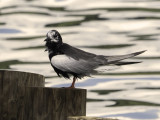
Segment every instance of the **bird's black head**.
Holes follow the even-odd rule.
[[[44,40],[46,42],[45,46],[47,47],[46,51],[53,49],[62,45],[62,38],[60,34],[57,30],[50,30],[46,35],[47,38]]]

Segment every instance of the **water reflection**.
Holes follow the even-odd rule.
[[[159,120],[160,102],[159,103],[160,89],[160,70],[159,66],[160,54],[159,44],[160,34],[159,36],[160,29],[159,18],[160,20],[159,8],[160,2],[156,0],[149,0],[143,1],[131,0],[92,0],[94,1],[84,0],[79,1],[73,0],[46,0],[45,2],[42,0],[22,0],[20,3],[18,0],[12,1],[1,0],[1,10],[0,14],[1,18],[0,25],[0,38],[1,42],[0,47],[0,69],[10,69],[33,72],[39,73],[46,76],[46,86],[53,87],[62,87],[71,85],[71,80],[67,80],[63,78],[58,78],[56,74],[50,66],[47,53],[44,52],[44,44],[45,34],[51,29],[57,29],[62,35],[63,41],[87,51],[92,52],[97,54],[112,55],[129,53],[141,50],[148,50],[146,53],[131,60],[134,61],[143,61],[142,63],[133,65],[115,68],[114,71],[108,71],[92,76],[92,78],[85,78],[82,80],[77,81],[76,87],[88,89],[87,108],[87,115],[106,117],[115,117],[124,120],[141,120],[145,119],[152,120]]]
[[[102,116],[105,117],[120,117],[121,119],[130,118],[132,118],[127,120],[137,119],[145,119],[150,120],[151,118],[151,120],[160,118],[159,117],[158,112],[160,112],[155,109],[151,109],[153,110],[149,110],[142,112],[137,112],[131,113],[121,114],[106,116]]]
[[[76,26],[82,24],[83,22],[87,22],[95,20],[107,20],[107,18],[101,18],[97,17],[100,15],[97,14],[93,15],[70,15],[74,17],[81,16],[84,18],[83,20],[75,21],[66,22],[60,23],[48,24],[44,26],[46,27],[63,27],[72,26]]]
[[[0,30],[0,34],[14,34],[22,32],[20,30],[12,29],[5,28],[1,28]]]

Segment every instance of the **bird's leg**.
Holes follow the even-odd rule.
[[[73,77],[73,81],[70,87],[68,88],[75,88],[74,84],[75,86],[76,77]]]

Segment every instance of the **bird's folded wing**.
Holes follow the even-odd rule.
[[[93,69],[97,68],[99,66],[98,63],[99,62],[93,61],[88,61],[84,59],[81,59],[77,60],[64,54],[62,55],[58,55],[54,56],[51,60],[51,64],[55,67],[65,72],[72,72],[80,74],[85,73],[89,73],[93,71]]]
[[[92,53],[87,52],[82,50],[69,45],[65,43],[62,43],[64,44],[60,47],[60,51],[64,54],[66,54],[66,55],[71,57],[77,60],[82,59],[86,60],[90,59],[94,57],[96,57],[96,55]]]

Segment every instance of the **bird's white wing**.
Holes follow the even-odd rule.
[[[98,62],[92,61],[81,59],[77,60],[71,57],[64,55],[57,55],[53,57],[52,56],[51,63],[52,65],[57,68],[65,72],[72,72],[80,74],[84,73],[82,74],[87,73],[85,74],[92,72],[93,70],[94,69],[98,67],[98,65],[99,67]]]
[[[141,52],[137,52],[125,55],[111,56],[95,56],[89,59],[82,58],[76,59],[73,58],[64,54],[62,55],[57,55],[53,57],[52,56],[51,63],[52,65],[58,69],[59,69],[65,72],[73,72],[79,74],[87,74],[91,73],[97,68],[100,66],[113,64],[118,65],[118,63],[123,64],[121,65],[125,64],[123,62],[119,62],[119,61],[129,58],[133,57],[140,54],[144,52],[145,51],[139,51]]]

